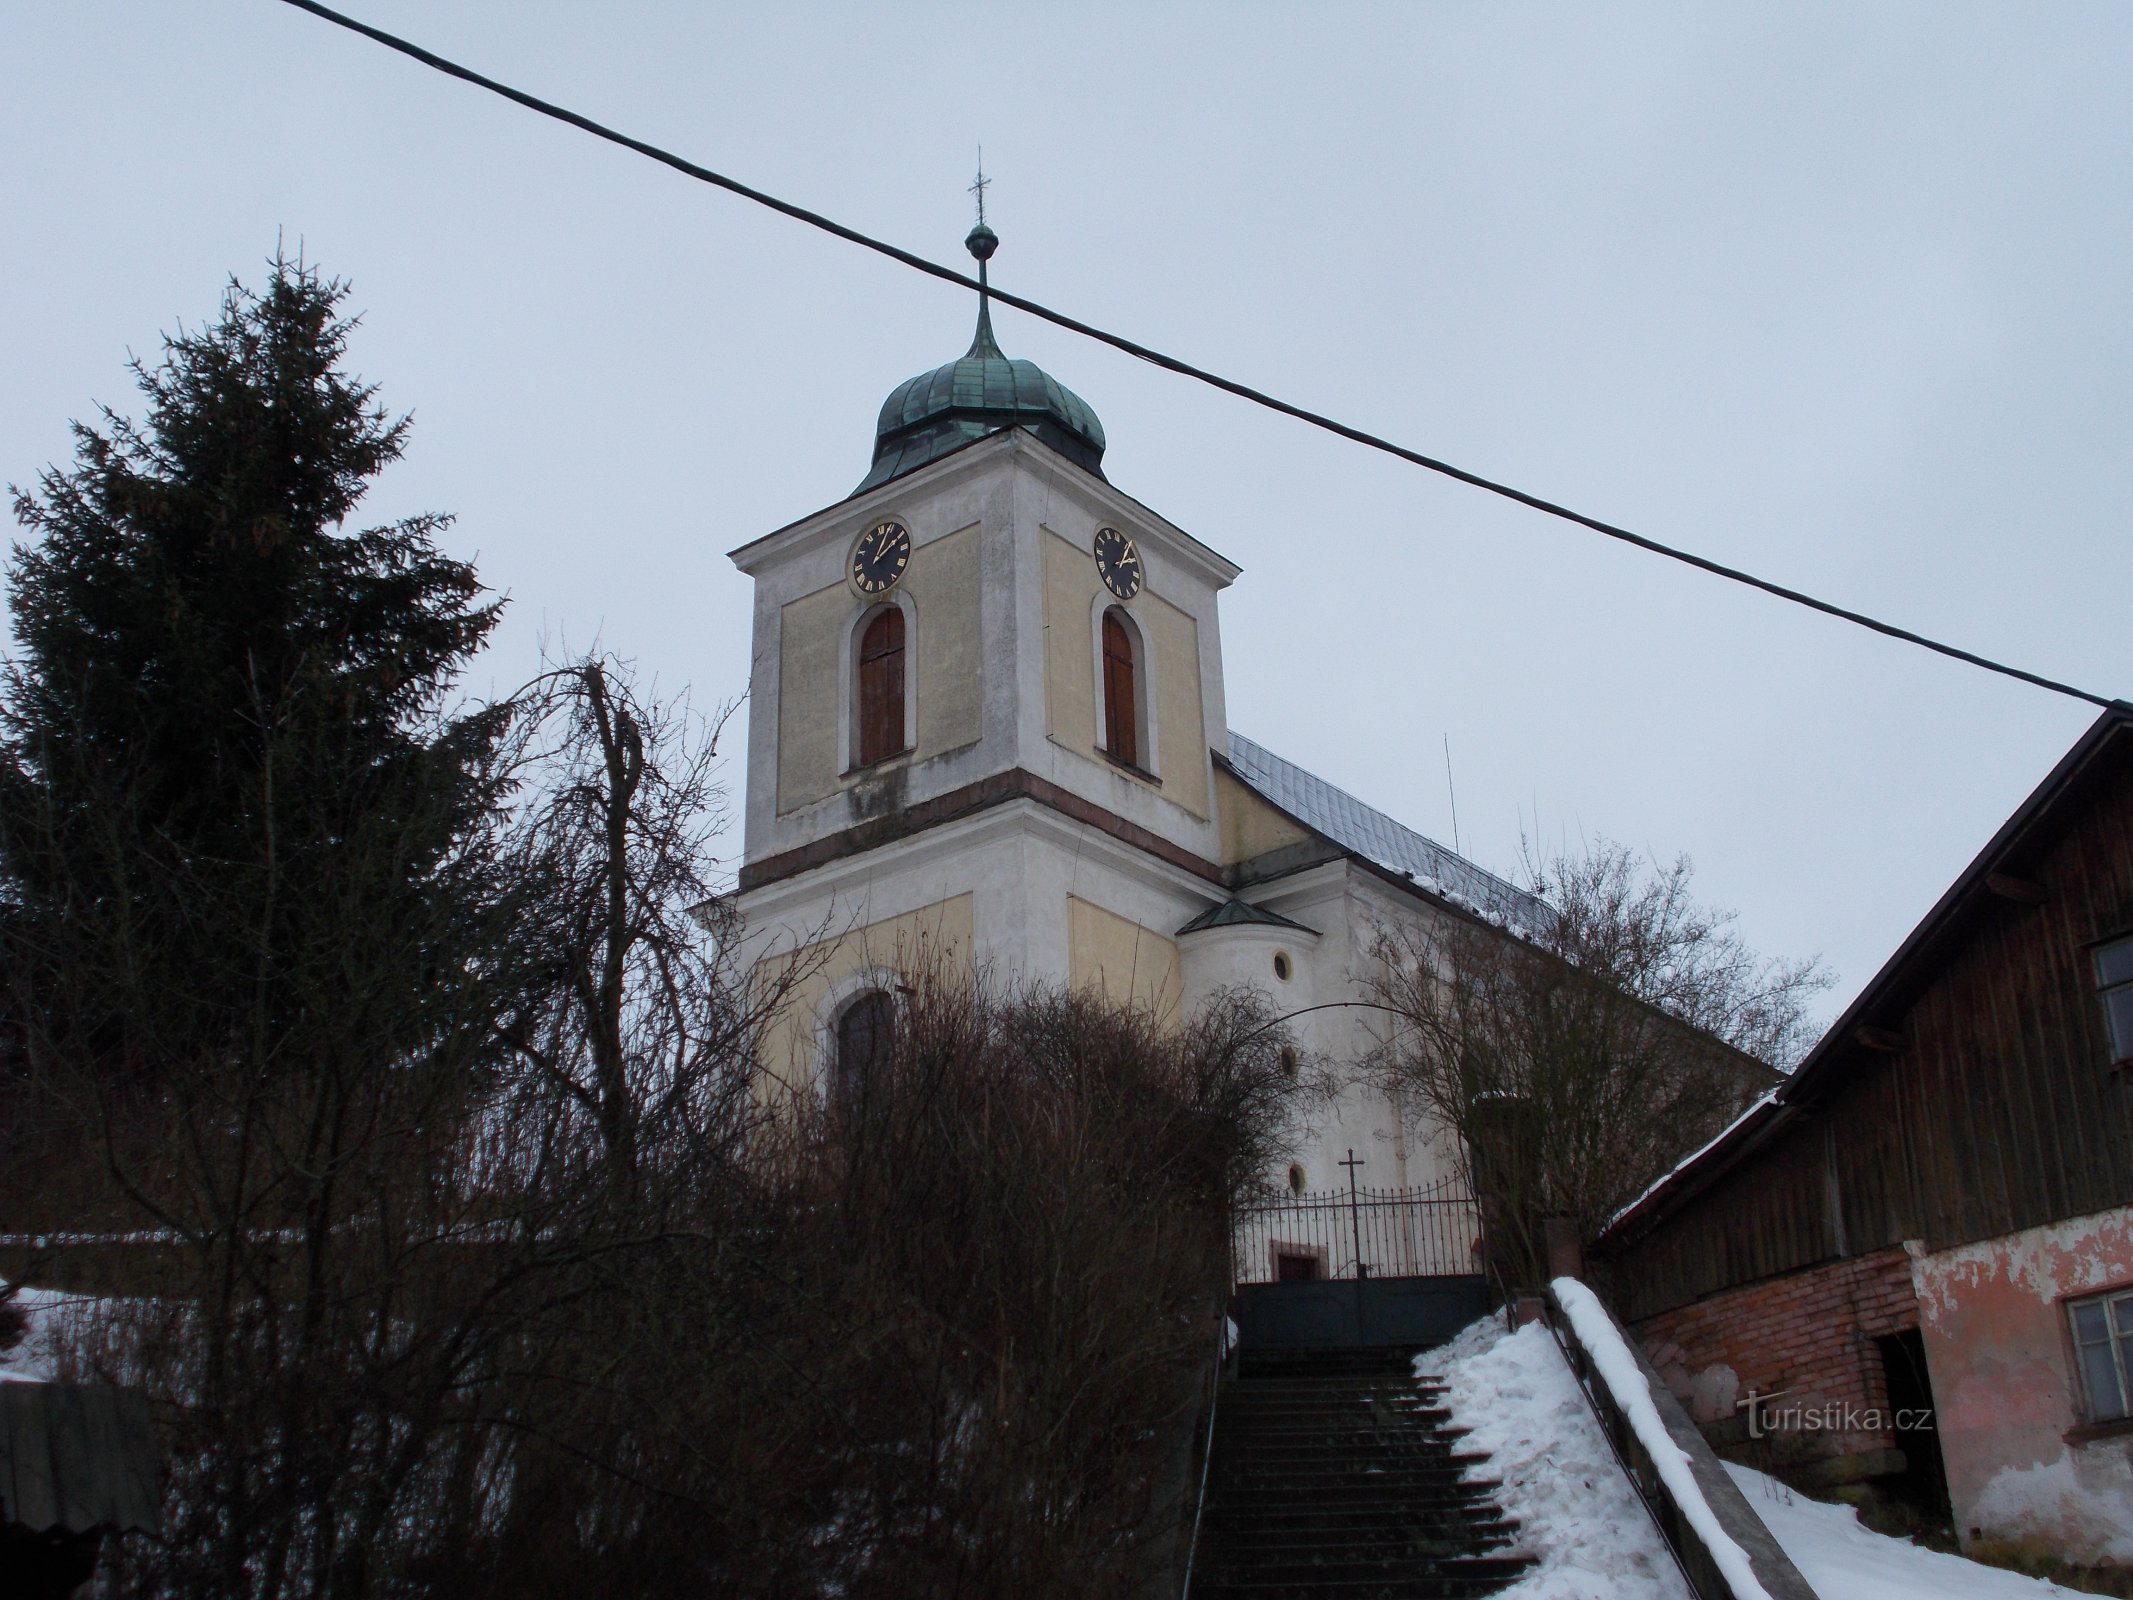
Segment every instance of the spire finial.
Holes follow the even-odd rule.
[[[998,247],[998,237],[985,221],[985,192],[992,181],[984,176],[982,164],[982,145],[979,145],[977,175],[969,190],[976,198],[977,222],[966,238],[966,248],[977,261],[980,293],[977,329],[969,357],[999,357],[1003,355],[994,338],[989,317],[989,285],[987,263]]]

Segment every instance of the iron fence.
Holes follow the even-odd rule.
[[[1320,1279],[1467,1275],[1479,1272],[1480,1209],[1460,1177],[1452,1175],[1434,1184],[1381,1189],[1354,1187],[1339,1191],[1300,1194],[1248,1204],[1237,1214],[1233,1238],[1235,1281],[1244,1284]]]

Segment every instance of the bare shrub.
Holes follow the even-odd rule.
[[[1808,1000],[1829,981],[1814,964],[1764,960],[1732,932],[1731,916],[1695,904],[1686,859],[1648,874],[1629,850],[1605,843],[1528,870],[1531,886],[1552,908],[1545,928],[1529,939],[1481,922],[1447,919],[1379,935],[1376,997],[1405,1023],[1376,1066],[1415,1119],[1452,1129],[1486,1212],[1497,1257],[1517,1281],[1534,1281],[1541,1267],[1540,1217],[1572,1217],[1588,1234],[1682,1156],[1709,1139],[1798,1058],[1809,1039]]]

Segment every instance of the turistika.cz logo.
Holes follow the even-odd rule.
[[[1932,1408],[1902,1408],[1893,1410],[1829,1400],[1812,1403],[1776,1404],[1792,1390],[1761,1394],[1752,1387],[1735,1407],[1746,1412],[1749,1438],[1758,1439],[1780,1433],[1907,1432],[1934,1428]]]

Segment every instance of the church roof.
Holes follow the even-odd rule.
[[[1098,478],[1105,440],[1101,424],[1088,404],[1029,360],[1006,358],[993,336],[987,293],[981,288],[977,327],[971,347],[963,357],[906,380],[890,393],[879,414],[872,467],[853,493],[865,492],[992,434],[1019,426]],[[981,285],[998,239],[981,223],[965,242],[979,262]]]
[[[1197,915],[1177,930],[1179,936],[1213,928],[1256,924],[1296,930],[1316,935],[1316,930],[1262,906],[1232,898]]]
[[[1228,737],[1228,769],[1252,790],[1297,821],[1343,849],[1428,891],[1525,934],[1542,932],[1553,915],[1545,902],[1232,730]]]

